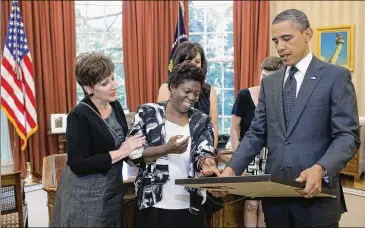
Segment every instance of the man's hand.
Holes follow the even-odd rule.
[[[230,177],[234,176],[234,172],[232,168],[228,167],[225,167],[223,171],[220,173],[221,174],[216,176],[220,177]],[[218,197],[223,197],[228,194],[226,191],[216,191],[212,190],[214,191],[209,191],[213,196]]]
[[[302,190],[297,190],[298,193],[302,195],[306,198],[311,198],[315,195],[319,194],[321,191],[322,183],[322,179],[324,175],[324,168],[320,165],[316,164],[311,167],[301,172],[300,176],[295,180],[298,182],[302,182],[306,181],[305,188]]]
[[[205,158],[201,158],[204,159],[201,164],[201,174],[204,176],[211,176],[212,174],[216,174],[216,176],[220,176],[220,173],[216,165],[216,161],[212,158],[211,157],[207,157]]]

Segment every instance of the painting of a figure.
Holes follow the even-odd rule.
[[[323,27],[315,29],[315,55],[322,60],[330,63],[343,66],[347,68],[351,71],[353,71],[353,24],[348,26],[343,26]]]
[[[63,126],[63,118],[61,117],[59,117],[55,119],[55,128],[62,128]]]

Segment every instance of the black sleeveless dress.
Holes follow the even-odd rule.
[[[236,116],[241,117],[240,126],[240,136],[239,141],[241,141],[247,131],[249,130],[251,123],[255,116],[256,105],[255,105],[250,92],[248,88],[239,91],[236,98],[235,102],[233,106],[231,114]],[[246,170],[245,170],[247,175],[261,175],[265,174],[265,169],[268,150],[265,146],[262,150],[248,166]]]
[[[210,97],[211,85],[207,84],[204,84],[202,89],[202,93],[201,93],[198,101],[195,105],[194,108],[198,109],[199,110],[208,115],[209,115],[210,109]]]

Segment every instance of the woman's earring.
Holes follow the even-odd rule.
[[[94,94],[92,93],[90,93],[89,96],[90,97],[94,96]]]

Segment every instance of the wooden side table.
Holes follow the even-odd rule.
[[[66,133],[53,133],[50,131],[48,131],[47,135],[55,135],[57,136],[58,154],[62,154],[66,152]]]
[[[348,176],[353,176],[355,182],[359,182],[360,180],[361,175],[365,172],[365,147],[364,143],[365,137],[365,120],[361,121],[361,118],[360,120],[360,139],[362,143],[359,149],[353,158],[349,161],[344,169],[343,169],[341,173]]]

